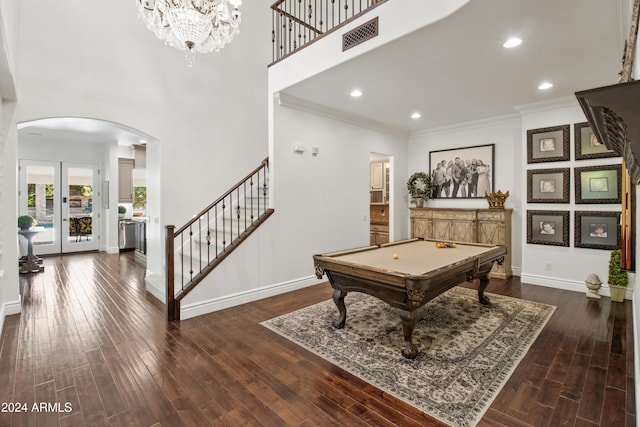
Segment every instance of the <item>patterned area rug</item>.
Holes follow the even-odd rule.
[[[346,297],[347,319],[345,329],[335,329],[330,325],[338,312],[332,299],[264,322],[263,325],[383,390],[418,408],[428,414],[453,426],[473,426],[478,422],[555,310],[554,306],[497,295],[489,294],[492,306],[479,305],[476,290],[455,287],[422,307],[414,333],[414,341],[420,352],[415,360],[405,359],[400,353],[403,343],[401,322],[396,310],[376,298],[360,293],[351,293]]]

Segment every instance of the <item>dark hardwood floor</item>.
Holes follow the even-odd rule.
[[[96,253],[45,258],[45,272],[20,276],[24,311],[6,319],[0,345],[0,426],[30,426],[181,426],[331,426],[434,426],[442,424],[259,325],[262,321],[332,297],[327,283],[169,325],[165,321],[164,306],[144,291],[144,268],[134,261],[132,253],[117,255]],[[612,304],[608,297],[594,302],[583,294],[521,284],[517,277],[508,281],[493,280],[487,291],[557,305],[557,311],[487,412],[480,426],[635,426],[632,319],[630,302]]]

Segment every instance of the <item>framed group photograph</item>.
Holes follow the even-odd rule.
[[[604,204],[609,203],[614,204],[621,203],[621,164],[615,165],[604,165],[588,167],[575,168],[575,202],[578,204],[584,204],[591,203]]]
[[[569,246],[569,211],[527,211],[527,243],[536,244],[562,246]]]
[[[619,157],[620,155],[609,149],[601,142],[598,139],[587,122],[574,124],[575,157],[576,160],[613,157]]]
[[[569,203],[570,173],[569,168],[560,168],[556,169],[549,169],[527,170],[527,203]]]
[[[569,160],[569,156],[570,150],[569,146],[570,132],[570,124],[552,127],[535,129],[527,131],[527,155],[528,163],[534,163],[560,161]]]
[[[486,193],[490,195],[493,191],[495,172],[494,163],[495,155],[494,150],[495,144],[484,145],[435,151],[429,152],[429,169],[432,180],[432,198],[484,198]]]
[[[574,246],[578,247],[596,249],[613,250],[619,248],[621,240],[620,223],[620,212],[613,212],[576,211],[574,224],[575,228],[574,235]]]

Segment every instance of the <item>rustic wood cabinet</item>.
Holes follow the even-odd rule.
[[[419,237],[427,239],[445,240],[503,245],[507,247],[507,252],[503,265],[495,264],[490,274],[491,278],[507,279],[512,276],[511,261],[511,223],[512,209],[459,209],[437,208],[411,208],[410,212],[411,228],[411,237]]]
[[[120,158],[118,160],[119,171],[118,178],[118,202],[133,202],[133,179],[134,159]]]
[[[370,224],[370,245],[378,245],[390,242],[389,241],[389,225],[380,225]]]

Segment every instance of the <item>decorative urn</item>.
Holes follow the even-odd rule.
[[[585,281],[586,286],[588,289],[585,295],[589,298],[600,299],[600,296],[598,292],[600,288],[602,283],[598,276],[594,273],[590,273],[587,277]]]

